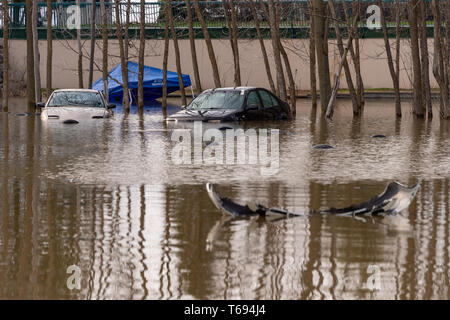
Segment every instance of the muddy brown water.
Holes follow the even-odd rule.
[[[171,140],[174,126],[166,125],[157,109],[145,112],[144,116],[115,114],[113,118],[72,125],[42,121],[37,117],[15,115],[26,105],[22,99],[13,99],[10,113],[0,113],[0,299],[24,298],[37,299],[385,299],[450,299],[450,230],[449,226],[450,122],[440,121],[437,115],[432,121],[413,119],[408,103],[404,103],[404,118],[395,120],[393,101],[368,100],[362,120],[353,120],[350,103],[340,100],[333,122],[323,121],[311,111],[310,100],[298,100],[296,121],[248,123],[237,127],[279,129],[279,170],[273,175],[261,175],[261,165],[237,164],[219,165],[175,164],[171,157],[175,142]],[[223,217],[210,201],[205,190],[205,182],[214,182],[219,193],[241,203],[256,201],[302,213],[318,208],[339,207],[362,201],[382,192],[387,183],[394,180],[411,185],[421,178],[421,187],[411,206],[400,215],[382,220],[358,220],[346,217],[319,215],[280,220],[264,218],[236,219],[222,223],[210,247],[205,243],[211,231]],[[316,150],[311,147],[318,144],[331,144],[334,149]],[[387,138],[373,139],[373,134],[384,134]]]

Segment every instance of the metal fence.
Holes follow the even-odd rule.
[[[276,1],[279,12],[279,23],[281,28],[309,27],[311,11],[310,0],[284,0]],[[91,22],[92,2],[83,3],[74,11],[75,2],[60,2],[53,3],[52,18],[52,28],[62,29],[72,26],[77,12],[80,14],[80,28],[88,28]],[[228,9],[225,9],[222,1],[199,1],[200,9],[208,28],[227,28],[226,15],[230,16],[229,1],[225,1]],[[376,1],[360,1],[360,5],[354,5],[359,1],[347,1],[347,12],[341,1],[335,0],[339,20],[345,21],[345,12],[351,17],[355,16],[355,10],[359,10],[360,26],[364,26],[366,18],[370,15],[366,12],[369,5],[376,4]],[[157,2],[145,4],[145,20],[146,28],[159,27],[165,25],[165,2]],[[249,1],[235,0],[235,6],[238,28],[254,28],[255,20]],[[25,3],[10,3],[9,8],[10,29],[16,29],[25,28],[26,23],[25,12]],[[172,9],[175,26],[179,28],[186,28],[188,24],[186,2],[172,2]],[[268,26],[268,5],[266,0],[253,0],[257,8],[256,17],[262,27]],[[129,9],[129,16],[130,28],[137,28],[140,21],[140,3],[133,2]],[[46,17],[47,9],[45,1],[38,4],[38,27],[44,28],[48,25]],[[395,20],[394,0],[384,0],[385,13],[387,22],[393,24]],[[106,12],[108,19],[108,27],[112,29],[116,27],[115,4],[106,2]],[[406,0],[401,0],[400,7],[402,18],[402,24],[407,25],[407,19]],[[125,22],[127,15],[127,4],[122,2],[119,6],[121,24]],[[99,29],[101,25],[101,11],[100,4],[96,3],[96,24]],[[430,24],[432,24],[430,1],[427,1],[427,8],[425,13]],[[195,27],[200,27],[192,1],[192,13]],[[3,16],[0,24],[3,26]]]

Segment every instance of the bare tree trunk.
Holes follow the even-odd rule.
[[[37,17],[38,11],[38,2],[33,0],[33,13],[32,22],[33,44],[34,66],[35,89],[35,98],[38,103],[42,100],[41,95],[41,91],[40,68],[40,62],[39,43],[37,25],[38,21]]]
[[[269,19],[271,34],[272,44],[275,64],[277,77],[277,92],[282,100],[286,101],[287,96],[286,91],[286,87],[284,75],[282,65],[280,49],[280,41],[278,36],[277,29],[278,23],[277,25],[276,11],[274,3],[274,0],[268,0],[269,14]]]
[[[168,66],[169,44],[169,25],[168,21],[169,11],[169,7],[166,1],[165,6],[165,29],[164,44],[163,65],[163,88],[162,103],[162,107],[163,117],[166,118],[167,112],[167,70]]]
[[[106,100],[109,102],[108,83],[108,76],[109,72],[108,67],[108,36],[107,23],[108,23],[106,6],[105,4],[105,0],[101,0],[102,25],[102,71],[103,89]]]
[[[352,41],[348,41],[350,46],[344,49],[342,38],[339,27],[336,11],[333,0],[329,0],[328,2],[331,13],[334,20],[333,24],[335,29],[338,47],[341,57],[343,56],[346,58],[342,61],[343,65],[345,74],[348,87],[352,101],[353,109],[353,115],[358,116],[360,113],[360,109],[359,96],[355,90],[351,74],[350,68],[346,59],[347,51],[352,49]],[[353,38],[354,33],[349,31],[349,40]],[[354,18],[354,23],[356,24],[358,20],[358,14]],[[337,92],[337,88],[334,88],[333,93]],[[338,75],[340,76],[341,71],[339,69]],[[339,86],[339,81],[334,82]],[[329,111],[330,104],[328,104],[328,109]],[[329,113],[327,110],[327,118]]]
[[[200,77],[198,64],[197,57],[195,41],[195,36],[193,26],[193,18],[191,2],[190,0],[186,0],[188,24],[189,34],[189,36],[191,53],[194,76],[196,87],[197,92],[202,92],[203,90],[202,89]]]
[[[287,86],[285,78],[284,70],[285,70],[292,85],[290,89],[294,94],[290,97],[291,101],[291,104],[293,104],[295,109],[295,103],[296,98],[295,93],[295,85],[294,80],[290,66],[289,60],[284,48],[282,45],[281,40],[279,27],[280,23],[280,18],[279,9],[280,1],[274,1],[275,26],[276,38],[278,42],[278,49],[283,60],[281,61],[285,62],[285,68],[281,68],[282,73],[282,77],[284,85],[284,89],[286,92],[286,86]],[[286,102],[287,100],[287,91],[286,93]],[[295,114],[295,110],[293,111]]]
[[[52,59],[53,55],[52,26],[52,2],[51,0],[47,0],[47,25],[46,29],[47,39],[47,48],[46,81],[46,92],[48,98],[51,93],[52,89]]]
[[[310,84],[311,90],[312,108],[316,109],[317,105],[317,91],[316,68],[316,53],[314,33],[314,26],[315,22],[314,15],[311,8],[310,19],[310,32],[309,47],[310,69]]]
[[[90,52],[89,71],[88,84],[88,88],[92,88],[93,80],[94,59],[95,55],[95,35],[96,13],[96,0],[92,0],[91,11],[91,16],[90,45]]]
[[[254,0],[249,0],[250,8],[251,8],[255,24],[255,27],[260,45],[263,57],[263,59],[266,71],[269,84],[270,87],[272,92],[276,92],[276,91],[272,76],[270,66],[268,59],[267,53],[264,42],[260,27],[259,21]]]
[[[444,57],[445,64],[447,72],[446,73],[446,77],[445,81],[447,85],[447,91],[450,91],[450,87],[449,89],[450,83],[450,1],[448,0],[446,2],[446,18],[445,22],[446,36],[447,52],[446,57]],[[450,109],[448,113],[450,117]]]
[[[139,61],[138,84],[138,111],[141,115],[143,113],[144,105],[144,89],[143,85],[144,77],[144,67],[145,45],[145,0],[140,0],[140,33],[139,56]]]
[[[222,0],[222,5],[224,12],[225,19],[228,29],[228,36],[230,43],[230,45],[232,50],[234,69],[234,85],[237,86],[239,81],[238,76],[238,70],[237,63],[238,59],[236,59],[236,55],[237,55],[234,41],[233,36],[233,30],[230,17],[228,12],[230,11],[226,0]]]
[[[205,42],[207,49],[212,68],[215,86],[216,87],[221,87],[221,85],[219,73],[215,55],[211,40],[202,14],[199,5],[199,0],[194,0],[194,5],[196,13],[200,23],[205,40]]]
[[[429,71],[429,65],[427,37],[426,14],[426,6],[424,0],[419,0],[419,8],[418,12],[420,13],[419,28],[419,34],[421,57],[421,68],[423,91],[423,96],[429,119],[433,117],[432,109],[431,90],[430,86]]]
[[[360,20],[349,16],[346,1],[343,1],[342,4],[343,4],[347,25],[348,34],[352,33],[353,41],[355,48],[353,48],[353,44],[349,49],[349,51],[354,64],[356,79],[356,86],[358,109],[358,114],[362,111],[365,102],[364,93],[364,86],[361,74],[360,59],[359,35],[358,30],[358,25],[356,20]],[[361,4],[361,0],[352,0],[352,10],[353,16],[359,15]],[[352,18],[353,20],[353,26],[352,23]]]
[[[124,37],[123,35],[124,41],[124,50],[125,58],[128,64],[129,56],[129,28],[130,22],[131,4],[131,0],[127,0],[127,2],[125,16]]]
[[[116,25],[116,29],[120,52],[121,67],[123,86],[123,108],[124,112],[128,113],[130,108],[129,98],[128,85],[128,65],[125,54],[124,42],[122,32],[122,27],[120,21],[120,4],[119,0],[115,0],[115,7]]]
[[[291,108],[292,117],[293,115],[295,118],[296,112],[296,92],[295,83],[290,64],[288,56],[281,42],[280,43],[280,52],[283,58],[284,63],[287,75],[288,75],[289,87],[289,97]]]
[[[82,52],[81,35],[81,26],[77,26],[77,36],[78,56],[78,84],[79,88],[83,88],[84,87],[83,82],[83,56]],[[80,0],[76,0],[76,4],[80,9]]]
[[[440,56],[439,55],[440,48],[438,47],[438,43],[440,39],[441,35],[439,31],[440,31],[440,29],[436,30],[438,23],[440,19],[440,13],[439,9],[434,8],[435,4],[436,3],[432,2],[432,6],[434,23],[434,39],[433,44],[434,48],[433,57],[432,71],[435,78],[439,86],[441,85],[440,71],[439,68],[440,68],[439,61]],[[440,97],[440,102],[442,106],[443,101],[442,98],[442,94]]]
[[[324,0],[312,0],[313,7],[314,21],[314,34],[319,80],[320,96],[322,113],[325,114],[328,107],[328,102],[331,96],[331,87],[328,54],[327,29],[327,24]]]
[[[411,44],[411,49],[413,72],[413,92],[414,96],[413,107],[413,113],[418,117],[424,117],[423,104],[423,87],[421,75],[421,66],[419,50],[419,38],[417,21],[418,3],[419,0],[408,0],[408,17],[410,26]]]
[[[433,70],[433,72],[438,83],[440,88],[440,114],[442,118],[446,119],[450,118],[450,112],[449,95],[448,84],[446,81],[447,74],[445,71],[445,65],[444,61],[446,57],[444,53],[443,42],[441,31],[441,12],[438,0],[432,0],[432,6],[434,21],[434,46],[435,50],[434,59],[434,64],[437,68]]]
[[[271,40],[273,40],[272,35],[272,31],[270,28],[271,25],[270,20],[271,19],[270,14],[268,7],[268,5],[266,8],[267,0],[266,2],[263,0],[259,0],[260,9],[263,11],[266,19],[266,22],[269,22],[269,27],[271,38]],[[273,92],[275,92],[279,97],[280,95],[280,93],[278,89],[278,85],[276,88],[274,83],[274,87]],[[272,49],[273,47],[273,41],[272,43]],[[274,57],[274,63],[275,61],[275,55]],[[275,73],[277,73],[277,70],[275,70]],[[275,24],[276,26],[276,23]],[[274,53],[273,54],[274,56]],[[276,75],[277,77],[277,74]]]
[[[436,38],[438,33],[434,32],[434,47],[433,58],[432,71],[435,78],[439,86],[440,86],[440,81],[441,81],[439,73],[439,57]],[[441,104],[443,103],[442,96],[440,96],[440,100]]]
[[[236,86],[241,86],[240,62],[239,56],[238,37],[238,32],[237,21],[235,5],[234,0],[230,0],[231,17],[232,27],[232,40],[234,48],[234,53],[235,53],[234,57],[235,63],[234,61],[235,69],[235,82]]]
[[[182,75],[182,70],[181,66],[180,53],[179,49],[177,36],[176,31],[174,24],[174,20],[172,12],[171,0],[167,0],[167,4],[169,7],[169,25],[171,30],[174,47],[176,61],[176,65],[177,71],[180,90],[182,102],[182,105],[186,106],[186,98],[184,85]]]
[[[9,88],[9,21],[8,2],[7,0],[3,0],[3,81],[2,104],[2,108],[4,112],[8,112]]]
[[[361,72],[360,53],[359,36],[358,29],[358,25],[356,22],[353,26],[353,35],[355,46],[355,57],[353,58],[355,67],[356,78],[357,86],[357,90],[359,98],[359,104],[360,112],[364,107],[365,103],[364,90],[364,84],[362,78]],[[358,21],[359,19],[359,13],[361,9],[361,0],[352,2],[355,3],[353,11],[358,13]],[[353,48],[351,46],[350,50],[353,52]],[[353,57],[353,53],[352,54]]]
[[[296,113],[296,92],[295,83],[291,67],[288,56],[281,41],[279,29],[280,22],[279,19],[280,15],[279,12],[279,8],[280,2],[276,2],[275,7],[275,17],[276,25],[275,23],[279,49],[284,62],[286,73],[288,77],[289,87],[289,94],[291,109],[291,116],[295,117]],[[283,81],[284,79],[284,73],[283,75]]]
[[[34,51],[32,23],[33,7],[32,0],[26,0],[26,23],[27,45],[27,71],[26,69],[27,77],[27,112],[34,112],[36,104],[35,88],[34,67]]]
[[[400,86],[400,45],[401,47],[400,39],[400,35],[401,31],[400,26],[401,13],[400,0],[395,0],[395,4],[396,8],[395,12],[396,16],[396,48],[395,65],[396,81],[398,89],[398,91],[396,94],[396,113],[398,117],[401,117],[402,113],[401,109]]]
[[[327,106],[326,117],[330,119],[332,118],[334,111],[334,106],[340,81],[340,76],[349,48],[351,44],[352,38],[350,34],[347,45],[343,53],[342,53],[338,69],[335,74],[335,82],[330,99]]]
[[[381,21],[384,39],[387,57],[388,65],[391,77],[393,82],[395,97],[395,103],[396,107],[395,108],[397,117],[401,117],[401,104],[399,86],[398,76],[399,74],[395,72],[394,65],[392,55],[391,48],[388,36],[387,28],[384,10],[383,4],[382,0],[377,0],[377,3],[381,10]]]

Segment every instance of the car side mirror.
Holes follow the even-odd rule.
[[[42,102],[38,102],[37,104],[36,102],[36,107],[41,108],[45,108],[46,103]]]
[[[250,104],[252,105],[248,105],[246,109],[246,111],[252,111],[257,110],[259,109],[258,105],[254,104]]]
[[[116,108],[116,104],[108,104],[107,109],[112,109]]]

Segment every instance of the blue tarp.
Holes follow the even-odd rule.
[[[144,66],[144,101],[152,101],[158,98],[162,97],[163,77],[163,70],[154,67]],[[122,78],[122,74],[121,63],[110,71],[108,81],[108,91],[110,101],[120,103],[122,102],[123,95]],[[128,64],[128,86],[132,97],[133,103],[137,103],[138,73],[139,67],[137,63],[129,61]],[[177,72],[167,71],[167,93],[171,93],[180,89]],[[101,78],[93,84],[92,89],[103,91],[103,80]],[[191,86],[190,76],[183,74],[182,76],[184,87],[188,87]]]

